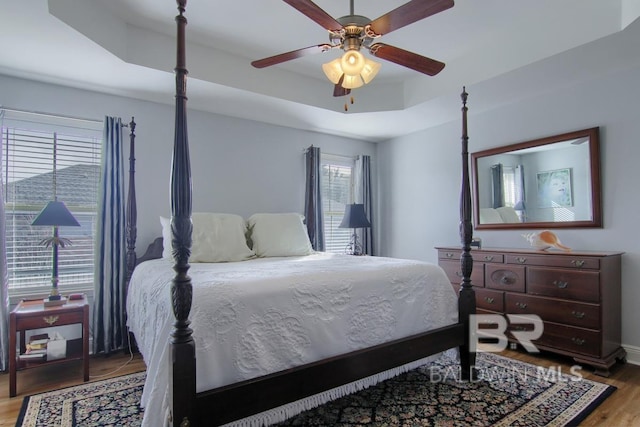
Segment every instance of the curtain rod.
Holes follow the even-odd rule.
[[[57,118],[63,118],[73,120],[89,122],[96,123],[102,123],[105,121],[101,120],[75,116],[49,113],[36,111],[19,109],[10,107],[0,106],[0,108],[7,111],[23,113],[38,115]],[[125,127],[129,127],[129,123],[123,123],[122,126]]]

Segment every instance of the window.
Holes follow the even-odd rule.
[[[503,206],[514,207],[516,203],[516,189],[515,168],[511,166],[503,166],[503,191],[504,197]]]
[[[353,197],[353,192],[352,177],[354,166],[354,158],[321,154],[321,167],[322,171],[321,184],[323,211],[325,242],[325,250],[328,252],[344,253],[349,243],[352,231],[352,229],[338,228],[343,218],[346,204],[352,203]]]
[[[5,213],[9,291],[13,294],[36,294],[47,292],[51,285],[52,250],[40,244],[42,240],[53,235],[50,227],[31,227],[31,223],[48,201],[54,199],[53,170],[53,154],[56,147],[56,198],[63,202],[80,223],[81,227],[60,227],[59,235],[70,240],[72,244],[59,249],[59,286],[61,291],[93,287],[94,259],[94,239],[96,226],[102,131],[102,124],[26,113],[6,112],[2,124],[2,166],[5,201]]]

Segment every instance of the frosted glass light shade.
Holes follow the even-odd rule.
[[[328,79],[334,84],[338,84],[339,80],[343,73],[341,66],[341,58],[337,58],[332,61],[328,63],[323,64],[322,67],[323,71]]]
[[[365,66],[365,58],[359,51],[355,50],[348,50],[342,55],[341,60],[341,64],[343,72],[347,76],[355,76],[360,74],[362,70]]]
[[[381,63],[365,58],[365,65],[362,70],[361,73],[362,78],[367,85],[377,74],[381,67]]]
[[[358,88],[364,85],[364,83],[360,75],[350,76],[345,74],[344,79],[342,83],[342,87],[346,89],[353,89]]]

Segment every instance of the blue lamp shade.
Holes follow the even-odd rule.
[[[366,216],[363,204],[350,204],[346,205],[345,212],[344,216],[339,228],[368,228],[372,226]]]
[[[43,209],[31,224],[33,226],[81,226],[62,201],[50,201]]]

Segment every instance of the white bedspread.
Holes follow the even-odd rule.
[[[443,270],[438,266],[425,262],[366,256],[358,257],[325,253],[319,253],[305,257],[263,258],[240,262],[208,264],[192,264],[189,272],[193,286],[193,305],[190,316],[196,348],[198,392],[322,359],[457,322],[457,298]],[[173,321],[169,286],[173,277],[172,261],[162,259],[144,262],[135,269],[129,287],[127,302],[128,324],[136,339],[147,366],[147,378],[142,400],[145,411],[144,426],[161,426],[167,410],[168,382],[168,343]]]

